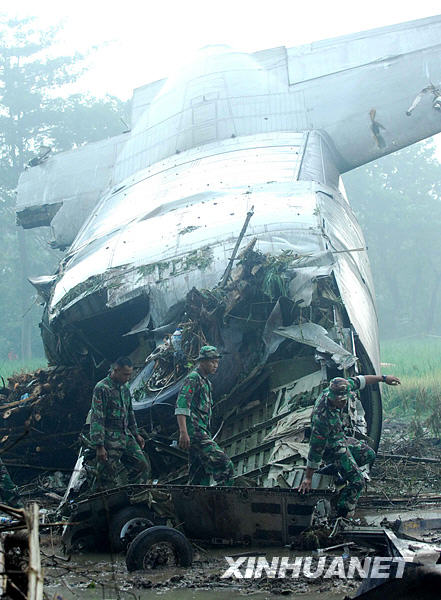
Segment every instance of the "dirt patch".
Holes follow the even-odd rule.
[[[278,595],[288,595],[296,593],[335,593],[335,597],[352,596],[359,584],[359,580],[342,580],[335,576],[328,578],[308,578],[302,574],[293,579],[288,571],[285,578],[273,578],[266,576],[237,579],[221,577],[229,567],[225,557],[238,554],[239,548],[227,548],[203,551],[198,550],[192,568],[166,567],[151,571],[127,573],[124,555],[88,554],[72,556],[68,561],[63,557],[59,537],[43,535],[41,546],[45,577],[45,585],[62,593],[64,589],[80,595],[86,590],[113,590],[123,592],[131,591],[141,595],[143,590],[154,590],[162,594],[170,590],[233,590],[242,594],[251,594],[262,592]],[[254,556],[263,557],[270,563],[275,556],[289,557],[290,562],[302,555],[285,548],[257,548]],[[319,556],[312,556],[311,573],[317,568]],[[342,551],[330,554],[327,565],[332,560],[332,556],[342,556]],[[246,553],[250,554],[250,549],[246,548]]]

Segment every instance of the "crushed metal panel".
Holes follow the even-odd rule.
[[[352,367],[356,362],[357,358],[330,338],[326,329],[315,323],[306,322],[301,324],[287,327],[280,327],[274,331],[281,336],[303,343],[316,348],[320,352],[329,353],[340,369]]]
[[[235,542],[276,545],[289,543],[291,539],[310,526],[315,505],[324,492],[317,492],[308,498],[308,495],[293,494],[288,490],[273,490],[261,488],[205,488],[197,486],[190,486],[186,488],[177,488],[171,492],[177,516],[183,523],[184,529],[189,538],[206,540],[214,537]],[[198,505],[198,511],[193,509]]]
[[[312,408],[321,386],[323,377],[322,372],[318,371],[263,395],[256,394],[251,402],[237,408],[236,412],[227,418],[219,436],[218,441],[233,461],[237,475],[251,477],[267,488],[279,484],[277,477],[272,477],[275,465],[277,473],[304,467],[307,444],[303,444],[305,437],[305,430],[309,427]],[[297,401],[305,402],[310,406],[297,408]],[[293,473],[291,478],[292,484],[297,475]],[[281,460],[285,464],[279,469]]]
[[[341,161],[341,157],[337,155],[335,148],[332,141],[324,131],[309,131],[305,150],[299,175],[299,179],[304,180],[311,180],[319,182],[333,188],[338,189],[340,174],[337,166]]]
[[[260,149],[259,153],[263,160],[257,171],[254,156],[259,140],[257,135],[246,150],[230,151],[225,155],[207,156],[206,180],[194,175],[185,164],[180,168],[170,165],[169,170],[158,175],[159,182],[152,177],[140,182],[140,186],[126,188],[106,198],[80,233],[70,252],[71,256],[60,279],[56,285],[51,303],[54,307],[68,291],[89,278],[123,265],[133,265],[127,272],[127,277],[137,285],[153,284],[167,287],[173,294],[173,286],[177,283],[180,289],[172,297],[170,305],[180,300],[193,285],[198,288],[210,288],[219,280],[225,268],[226,257],[243,224],[243,212],[247,212],[250,202],[260,206],[247,232],[248,239],[259,234],[259,247],[267,245],[274,249],[294,246],[280,232],[285,230],[308,251],[318,250],[309,228],[316,221],[310,205],[310,192],[304,197],[302,192],[309,189],[307,183],[298,184],[298,195],[293,193],[289,182],[300,161],[299,155],[291,153],[291,145]],[[145,197],[151,199],[149,213],[156,206],[166,206],[164,213],[144,220],[146,210]],[[275,199],[280,203],[279,221],[270,225]],[[185,227],[194,224],[195,209],[200,227],[184,235],[178,235]],[[206,264],[206,256],[208,246],[215,257],[211,264]],[[207,188],[209,183],[217,193],[194,194]],[[296,223],[292,223],[291,211],[294,205],[299,217]],[[219,167],[222,163],[226,170],[219,185]],[[204,160],[200,158],[200,167],[204,167]],[[191,285],[187,279],[188,275],[193,278]],[[256,183],[249,185],[251,179]]]
[[[103,192],[111,183],[113,169],[117,154],[127,139],[127,133],[97,142],[88,144],[78,149],[52,155],[38,166],[27,168],[20,177],[17,192],[17,203],[16,208],[18,224],[28,228],[53,225],[54,247],[65,247],[70,245],[93,208],[99,200]]]
[[[291,437],[298,432],[303,432],[309,426],[312,412],[312,407],[308,407],[306,408],[296,410],[290,413],[278,422],[276,426],[265,436],[264,441],[272,440],[289,435]],[[287,411],[280,412],[282,414]]]
[[[330,251],[334,251],[334,256],[336,264],[333,272],[343,301],[354,329],[369,356],[373,366],[374,372],[380,372],[380,359],[378,341],[378,321],[375,303],[374,287],[365,240],[360,227],[351,209],[341,211],[340,199],[336,196],[330,197],[318,193],[318,206],[322,219],[323,231],[328,237],[328,246]]]

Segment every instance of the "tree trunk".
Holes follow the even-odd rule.
[[[31,335],[32,329],[32,325],[30,311],[31,298],[30,291],[30,285],[28,281],[29,273],[29,265],[26,238],[26,233],[21,227],[17,231],[17,236],[21,267],[22,290],[21,297],[22,318],[21,333],[21,347],[20,356],[22,360],[30,360],[32,357]]]
[[[441,278],[437,273],[436,276],[431,295],[430,302],[427,313],[426,326],[426,333],[429,334],[431,333],[433,328],[436,311],[439,290],[441,282]]]

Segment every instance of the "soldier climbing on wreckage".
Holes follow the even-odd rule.
[[[175,414],[179,425],[179,448],[189,451],[189,472],[188,483],[194,485],[209,485],[209,478],[211,474],[217,485],[232,486],[234,470],[232,462],[213,439],[210,433],[210,421],[212,409],[212,398],[211,383],[207,376],[215,373],[221,356],[215,346],[202,346],[197,358],[198,364],[196,368],[188,374],[184,381],[177,399]]]
[[[315,403],[311,418],[311,431],[306,472],[299,489],[300,494],[311,490],[312,474],[320,467],[322,460],[333,465],[342,478],[348,484],[342,489],[337,502],[337,517],[345,518],[351,515],[363,490],[364,478],[360,467],[367,465],[372,465],[376,455],[373,449],[366,443],[346,435],[345,428],[345,410],[351,397],[366,386],[382,382],[388,385],[400,385],[400,380],[392,375],[360,375],[348,379],[337,377],[331,380],[329,386],[320,394]]]
[[[108,376],[97,383],[94,389],[90,414],[90,442],[96,452],[96,486],[101,489],[121,485],[125,483],[147,483],[150,476],[150,461],[143,451],[145,441],[139,433],[132,405],[132,400],[129,388],[127,384],[133,372],[133,366],[131,360],[127,357],[120,357],[115,362]]]

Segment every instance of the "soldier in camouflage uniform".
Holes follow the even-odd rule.
[[[401,383],[395,376],[387,375],[362,375],[346,379],[339,377],[332,379],[329,386],[320,395],[315,403],[311,418],[311,431],[309,451],[305,476],[299,488],[299,492],[304,493],[311,489],[312,474],[320,465],[323,458],[326,462],[333,463],[340,474],[347,482],[338,499],[337,506],[337,516],[347,517],[354,509],[363,489],[364,478],[359,467],[367,464],[371,466],[375,458],[375,451],[365,443],[345,434],[344,411],[351,397],[367,385],[383,382],[389,385],[397,385]]]
[[[110,374],[104,379],[98,382],[94,389],[90,414],[90,439],[92,446],[96,449],[97,469],[97,487],[102,488],[114,487],[128,483],[147,483],[150,476],[150,464],[148,459],[142,451],[145,443],[138,431],[133,409],[130,391],[127,384],[133,372],[132,362],[126,357],[120,357],[116,361]]]
[[[179,444],[180,448],[189,450],[189,484],[198,485],[208,485],[211,474],[217,484],[229,486],[233,484],[233,463],[212,438],[210,432],[210,423],[212,408],[212,396],[211,383],[206,376],[215,373],[218,367],[220,355],[214,346],[204,346],[200,349],[197,368],[190,372],[185,379],[177,400],[175,413],[177,417],[180,433]]]
[[[19,492],[17,486],[13,482],[6,467],[0,458],[0,501],[3,503],[13,507],[23,507],[23,503]]]

